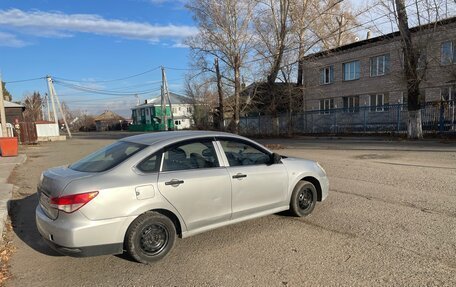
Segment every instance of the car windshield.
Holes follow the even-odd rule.
[[[123,141],[119,141],[97,151],[93,153],[73,164],[69,166],[70,169],[83,172],[102,172],[110,169],[116,166],[139,151],[145,148],[147,146],[141,144]]]

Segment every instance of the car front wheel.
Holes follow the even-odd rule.
[[[137,261],[146,264],[157,261],[166,256],[173,246],[176,238],[176,230],[173,222],[167,217],[159,213],[153,212],[146,212],[134,220],[128,229],[126,236],[126,248],[131,257]]]
[[[300,217],[307,216],[312,212],[315,207],[317,199],[317,194],[315,186],[312,183],[305,181],[298,182],[293,191],[291,198],[290,206],[290,210],[293,215]]]

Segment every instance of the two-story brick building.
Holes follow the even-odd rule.
[[[343,111],[355,113],[360,111],[360,107],[371,107],[367,109],[369,113],[380,113],[388,111],[388,106],[406,103],[406,85],[403,67],[403,54],[401,44],[401,38],[399,32],[385,35],[360,41],[330,50],[324,51],[306,56],[303,62],[303,81],[304,85],[303,94],[303,111],[310,111],[320,110],[320,114],[329,114],[330,110],[343,108]],[[412,36],[415,46],[419,48],[420,53],[419,62],[419,71],[422,76],[422,81],[420,85],[422,103],[444,100],[454,100],[456,79],[456,17],[418,27],[412,28]]]

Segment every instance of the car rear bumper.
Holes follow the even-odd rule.
[[[36,207],[36,225],[39,232],[42,236],[53,248],[59,252],[67,255],[80,257],[107,254],[123,253],[123,241],[126,229],[131,221],[131,218],[120,218],[92,221],[88,219],[78,211],[69,215],[61,212],[56,220],[52,220],[47,216],[39,205]]]
[[[82,247],[76,248],[72,248],[61,246],[45,238],[43,238],[48,245],[53,249],[61,254],[73,257],[86,257],[104,255],[115,254],[119,254],[123,253],[123,244],[121,243],[103,245],[91,246]]]

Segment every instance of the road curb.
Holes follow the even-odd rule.
[[[8,215],[8,202],[11,200],[14,187],[14,185],[6,182],[8,179],[15,167],[25,162],[27,158],[26,154],[21,154],[16,157],[0,157],[0,170],[1,168],[0,177],[0,230],[1,234],[0,239],[0,244],[3,244],[3,234],[5,229],[5,225]]]

